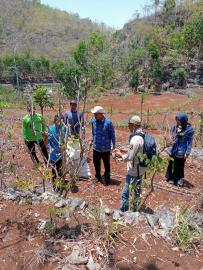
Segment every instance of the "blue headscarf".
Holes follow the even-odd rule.
[[[186,113],[183,113],[181,112],[177,114],[176,119],[177,121],[178,119],[181,123],[182,128],[185,129],[186,129],[186,128],[188,124],[188,117]]]

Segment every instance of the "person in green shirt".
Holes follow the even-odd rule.
[[[47,130],[45,121],[42,115],[35,112],[35,107],[30,104],[28,104],[27,108],[28,114],[27,114],[23,117],[22,124],[22,132],[25,143],[30,153],[32,159],[34,163],[39,164],[39,160],[36,154],[35,148],[35,144],[39,144],[45,163],[47,163],[48,158],[48,154],[47,150],[43,137],[46,137],[47,132],[45,131]]]

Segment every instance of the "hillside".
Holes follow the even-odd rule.
[[[203,84],[203,54],[203,3],[201,0],[189,1],[185,0],[183,1],[167,0],[162,3],[161,1],[151,1],[152,5],[147,7],[148,13],[141,17],[138,13],[136,18],[126,24],[122,30],[117,31],[113,34],[112,49],[112,61],[121,76],[121,84],[123,80],[123,76],[125,76],[125,81],[128,81],[132,87],[136,89],[140,85],[152,85],[169,82],[175,78],[177,74],[185,78],[185,82]],[[175,86],[184,87],[183,82]]]
[[[55,9],[45,5],[40,4],[40,1],[32,0],[33,1],[25,0],[0,0],[0,51],[2,55],[11,54],[15,48],[17,53],[32,52],[35,56],[40,55],[49,56],[53,58],[64,58],[72,49],[78,41],[78,40],[87,38],[93,31],[108,29],[103,25],[98,25],[94,23],[89,19],[80,19],[78,15],[73,15],[66,12]]]

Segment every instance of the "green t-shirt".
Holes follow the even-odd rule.
[[[28,113],[26,116],[25,115],[22,121],[22,128],[23,138],[27,141],[39,141],[43,139],[42,134],[42,132],[46,131],[46,126],[45,121],[42,115],[37,113],[34,113],[33,118],[33,129],[32,128],[31,121],[31,117]],[[36,137],[33,131],[34,128],[34,130],[36,134]]]

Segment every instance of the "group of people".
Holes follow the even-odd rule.
[[[121,211],[128,211],[129,194],[133,191],[136,198],[139,198],[141,193],[142,179],[146,169],[140,162],[139,153],[143,154],[145,151],[145,133],[142,129],[142,125],[140,117],[136,115],[132,116],[128,122],[128,126],[130,133],[128,146],[121,148],[116,147],[116,139],[115,130],[112,121],[105,116],[104,108],[100,106],[95,106],[91,111],[94,117],[91,122],[92,134],[93,162],[95,170],[95,180],[101,182],[107,186],[111,184],[111,174],[110,157],[112,153],[115,158],[122,160],[127,163],[127,170],[125,184],[122,193]],[[84,125],[84,117],[83,113],[77,111],[77,101],[70,101],[70,110],[66,112],[61,116],[56,115],[51,126],[47,129],[43,116],[35,111],[34,105],[27,105],[28,114],[23,117],[22,126],[23,137],[28,150],[34,163],[38,164],[39,160],[36,154],[35,147],[37,143],[44,158],[45,164],[49,160],[52,165],[52,177],[54,190],[58,189],[55,183],[58,174],[62,178],[61,168],[62,164],[62,158],[60,138],[71,135],[78,137]],[[176,117],[176,124],[171,128],[172,140],[172,146],[168,148],[168,153],[170,158],[166,175],[166,179],[170,184],[174,184],[180,187],[184,186],[184,170],[185,162],[191,151],[194,130],[188,122],[188,116],[184,113],[179,113]],[[101,174],[101,161],[103,161],[104,167],[104,175]],[[67,125],[70,129],[67,135]],[[60,120],[62,116],[63,121]]]

